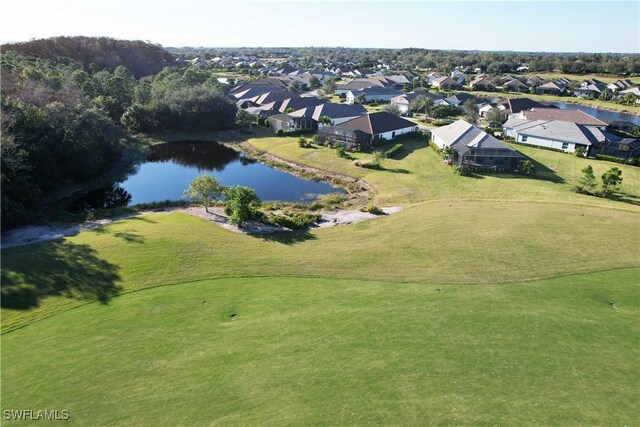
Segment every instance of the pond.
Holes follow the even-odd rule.
[[[169,200],[178,201],[191,180],[200,175],[208,174],[217,178],[221,185],[230,186],[234,184],[254,188],[262,201],[283,201],[287,202],[315,200],[319,195],[345,192],[326,183],[304,179],[275,169],[258,162],[235,150],[215,142],[203,141],[179,141],[153,146],[148,160],[136,166],[135,171],[123,181],[76,196],[67,204],[68,210],[75,212],[98,208],[108,208]]]
[[[562,103],[552,103],[550,104],[561,109],[578,109],[608,123],[608,122],[620,120],[632,122],[637,125],[640,125],[640,115],[604,110],[578,104]]]

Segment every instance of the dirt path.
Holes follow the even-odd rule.
[[[222,208],[210,208],[208,213],[203,207],[191,207],[187,208],[172,208],[161,211],[145,211],[113,218],[86,222],[77,225],[64,227],[38,226],[27,226],[11,230],[2,234],[1,247],[6,248],[45,242],[75,235],[81,232],[105,226],[117,221],[131,217],[162,213],[180,212],[206,219],[216,225],[236,233],[253,234],[264,234],[291,230],[284,227],[265,224],[255,221],[247,221],[241,229],[230,223]],[[380,216],[357,210],[333,210],[331,211],[319,211],[323,218],[313,228],[319,228],[352,224],[376,218]],[[401,207],[394,206],[381,209],[386,215],[401,211]]]

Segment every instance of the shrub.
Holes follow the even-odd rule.
[[[596,154],[596,159],[599,160],[609,161],[623,164],[627,162],[625,159],[620,157],[612,156],[600,154]]]
[[[280,130],[276,130],[278,131],[276,132],[278,136],[283,136],[284,134],[284,130],[282,129],[278,129]]]
[[[347,153],[344,147],[340,146],[339,145],[336,149],[336,155],[337,153],[338,157],[345,158],[350,158],[350,157]]]
[[[380,169],[380,164],[375,162],[371,160],[355,160],[354,163],[355,166],[364,168],[375,169]]]
[[[307,148],[311,147],[311,143],[305,138],[304,137],[300,137],[298,140],[298,143],[299,147],[303,148]]]
[[[403,149],[403,144],[397,144],[395,145],[384,153],[385,155],[385,157],[390,158],[392,157]]]
[[[433,125],[437,127],[445,126],[450,124],[454,122],[454,120],[446,119],[444,120],[436,120],[432,122]]]
[[[292,211],[285,211],[280,214],[273,213],[269,213],[265,221],[274,225],[279,225],[291,229],[300,229],[305,228],[317,222],[321,219],[321,215],[316,213]]]
[[[441,155],[441,150],[434,141],[433,141],[429,139],[428,141],[428,145],[439,155]]]
[[[376,215],[383,215],[384,213],[384,211],[379,207],[374,205],[370,205],[365,208],[366,213],[367,212]]]

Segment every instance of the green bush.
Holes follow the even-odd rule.
[[[390,158],[392,157],[403,149],[403,144],[397,144],[385,152],[385,157]]]
[[[269,213],[266,218],[266,222],[270,224],[282,226],[291,229],[300,229],[305,228],[317,222],[321,219],[321,215],[316,213],[292,211],[285,211],[280,214],[273,213]]]
[[[433,125],[437,127],[445,126],[450,124],[454,122],[454,120],[446,119],[442,120],[436,120],[432,122]]]
[[[349,156],[344,148],[345,147],[339,146],[336,149],[336,155],[337,153],[338,157],[345,158],[349,158]]]
[[[595,158],[598,160],[610,161],[613,162],[620,163],[624,164],[627,163],[625,159],[620,157],[606,155],[600,154],[596,154]]]
[[[429,139],[428,141],[428,145],[439,155],[441,155],[441,150],[434,141],[433,141]]]
[[[278,130],[276,131],[278,132],[276,132],[278,136],[283,136],[284,134],[284,130],[280,129]]]
[[[369,213],[376,215],[383,215],[384,213],[384,211],[379,207],[374,205],[370,205],[365,208],[363,208],[363,210]]]

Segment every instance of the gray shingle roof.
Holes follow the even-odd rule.
[[[374,135],[410,127],[418,127],[415,123],[390,113],[384,112],[376,112],[356,118],[335,126],[334,127],[343,129],[358,130],[370,135]]]

